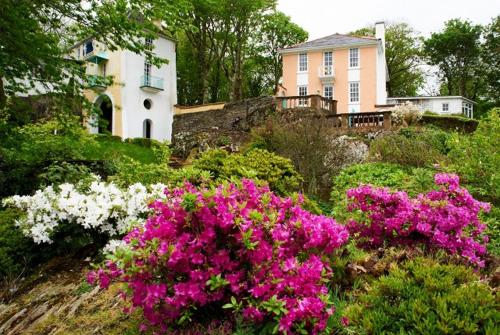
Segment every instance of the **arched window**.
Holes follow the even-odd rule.
[[[150,139],[151,138],[152,130],[152,121],[149,119],[145,119],[143,122],[143,137],[146,138]]]

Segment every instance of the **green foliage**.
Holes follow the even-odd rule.
[[[2,10],[4,14],[0,18],[0,31],[2,31],[2,47],[0,51],[0,108],[4,107],[7,96],[14,96],[19,92],[25,92],[31,88],[37,88],[37,82],[43,82],[45,87],[51,87],[51,94],[70,98],[67,106],[56,104],[56,108],[70,111],[84,99],[81,90],[84,81],[80,80],[84,76],[80,62],[66,61],[69,46],[93,36],[98,36],[100,42],[106,45],[110,51],[120,48],[127,49],[140,54],[145,54],[156,66],[168,60],[158,58],[145,44],[145,36],[153,37],[164,31],[155,23],[160,21],[167,22],[172,30],[181,25],[180,14],[189,8],[185,0],[132,0],[102,1],[54,0],[49,2],[42,0],[23,1],[19,2],[7,0],[2,2]]]
[[[24,270],[29,269],[33,257],[37,257],[35,250],[35,246],[31,240],[23,235],[20,229],[15,226],[15,221],[21,213],[16,210],[11,209],[0,211],[0,280],[6,277],[11,277],[16,276]]]
[[[426,125],[431,125],[449,131],[456,131],[468,133],[475,131],[477,127],[479,122],[476,120],[456,115],[452,116],[444,115],[440,115],[429,113],[425,113],[420,121],[421,124]]]
[[[397,96],[415,96],[418,90],[424,82],[423,72],[420,68],[421,58],[421,45],[420,38],[412,27],[405,22],[390,24],[386,27],[386,55],[387,67],[390,80],[387,84],[388,95],[392,97]],[[375,36],[375,31],[373,27],[358,30],[352,33],[355,35],[368,36]]]
[[[378,138],[371,143],[370,148],[370,156],[372,160],[398,164],[405,166],[422,167],[431,166],[432,164],[441,163],[445,158],[444,154],[448,152],[447,143],[449,136],[446,132],[435,129],[424,129],[402,129],[398,134],[389,134]]]
[[[475,25],[468,21],[463,21],[459,19],[453,19],[446,22],[444,28],[441,32],[433,33],[430,38],[424,40],[424,51],[430,65],[434,65],[439,67],[439,73],[442,79],[442,93],[445,95],[459,95],[473,99],[477,96],[481,87],[481,61],[480,57],[481,51],[481,37],[482,27],[479,25]]]
[[[496,108],[489,112],[487,116],[481,120],[477,130],[471,136],[455,134],[450,141],[451,150],[449,156],[452,161],[450,169],[458,173],[469,190],[482,198],[492,202],[496,205],[500,205],[500,174],[499,170],[500,162],[500,108]]]
[[[195,28],[182,31],[177,34],[179,56],[177,66],[179,74],[179,103],[188,105],[231,100],[239,100],[243,98],[274,93],[282,72],[280,49],[307,40],[307,32],[292,22],[290,18],[275,9],[276,0],[242,0],[238,1],[218,0],[207,1],[191,0],[192,9],[188,15],[190,22]]]
[[[350,323],[348,331],[360,334],[498,334],[500,330],[500,320],[499,303],[492,291],[488,286],[479,282],[479,277],[463,266],[439,264],[437,261],[424,258],[419,258],[407,262],[401,266],[394,269],[386,276],[382,277],[371,285],[367,292],[361,295],[357,303],[346,308],[346,315]]]
[[[331,195],[331,199],[333,203],[333,216],[338,220],[345,220],[349,215],[346,211],[347,202],[346,193],[348,189],[354,188],[362,184],[368,184],[379,187],[387,187],[394,190],[402,190],[406,191],[412,196],[430,189],[434,187],[433,177],[434,171],[422,168],[411,168],[389,163],[365,163],[353,165],[341,171],[339,175],[334,177]]]
[[[30,193],[39,187],[41,181],[38,175],[46,173],[45,169],[55,162],[84,160],[88,152],[97,148],[99,144],[79,125],[61,127],[57,122],[49,122],[41,124],[32,124],[19,128],[2,142],[0,146],[0,198],[15,194],[26,194]]]
[[[253,147],[261,146],[291,160],[298,171],[304,178],[303,189],[307,194],[327,201],[331,186],[331,180],[343,167],[352,162],[348,154],[348,142],[334,134],[326,119],[308,116],[302,119],[292,121],[279,117],[268,119],[265,127],[253,131]]]
[[[294,191],[298,190],[302,178],[295,170],[290,160],[277,155],[262,149],[254,149],[242,154],[230,154],[220,149],[215,149],[202,154],[200,158],[193,162],[193,167],[200,170],[209,171],[216,181],[230,180],[233,178],[248,178],[255,179],[267,182],[272,190],[281,194],[288,194]]]
[[[40,182],[40,186],[45,187],[51,185],[59,185],[65,183],[70,183],[75,184],[80,183],[84,185],[89,185],[94,179],[92,174],[92,170],[88,167],[84,165],[73,164],[66,162],[54,162],[46,168],[38,176]]]

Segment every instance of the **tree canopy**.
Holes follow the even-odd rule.
[[[145,44],[145,37],[151,37],[165,30],[158,22],[168,22],[168,29],[174,29],[180,25],[182,18],[181,13],[185,12],[189,3],[183,0],[108,0],[104,1],[94,0],[83,1],[79,0],[2,0],[0,19],[0,108],[5,106],[8,97],[42,86],[48,89],[53,94],[67,94],[71,85],[77,85],[79,81],[70,79],[76,77],[80,78],[85,75],[80,65],[68,56],[69,48],[76,42],[88,38],[94,38],[105,44],[111,50],[122,48],[145,54],[156,64],[168,61],[155,57]],[[74,93],[79,94],[78,89]]]
[[[420,66],[422,64],[420,51],[421,47],[420,39],[413,28],[405,22],[389,24],[386,28],[386,59],[389,76],[389,80],[387,84],[388,96],[414,96],[424,81],[424,76]],[[372,27],[366,27],[353,32],[352,35],[367,36],[375,36],[375,29]]]

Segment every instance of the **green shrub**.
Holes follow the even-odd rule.
[[[318,198],[327,201],[329,192],[331,188],[331,178],[347,165],[359,162],[358,158],[351,157],[349,149],[349,141],[345,136],[340,137],[329,124],[327,119],[318,115],[309,115],[297,120],[290,116],[282,116],[268,119],[265,126],[254,130],[252,134],[253,140],[250,146],[254,148],[264,148],[279,155],[290,159],[296,169],[304,179],[302,187],[307,194]]]
[[[92,173],[93,171],[88,167],[84,165],[68,163],[69,162],[58,162],[56,161],[44,169],[42,173],[38,175],[40,182],[40,186],[45,187],[51,185],[59,185],[65,183],[70,183],[74,184],[79,183],[90,183],[93,179]]]
[[[461,116],[457,116],[439,115],[429,113],[425,113],[422,117],[420,121],[421,125],[432,125],[440,128],[446,130],[458,131],[465,132],[469,133],[474,131],[478,126],[478,121]]]
[[[412,196],[430,189],[434,187],[433,177],[434,171],[430,169],[404,167],[396,164],[386,163],[365,163],[353,165],[341,171],[339,175],[333,178],[333,185],[331,193],[331,200],[333,204],[333,214],[336,219],[341,220],[345,220],[349,214],[346,210],[347,204],[347,200],[346,193],[348,189],[357,187],[362,184],[368,184],[379,187],[387,187],[394,190],[402,190],[406,191]]]
[[[207,171],[218,181],[229,180],[233,178],[248,178],[255,179],[267,182],[272,190],[280,194],[288,194],[298,190],[302,178],[295,170],[290,160],[277,155],[262,149],[254,149],[242,154],[229,154],[219,149],[206,151],[201,157],[193,162],[193,167],[197,169]]]
[[[360,334],[498,334],[500,330],[500,304],[488,286],[479,282],[479,278],[469,269],[463,266],[439,264],[437,261],[423,258],[418,258],[407,262],[401,266],[393,269],[389,274],[372,283],[365,293],[360,296],[357,303],[347,307],[345,314],[349,321],[348,332]]]
[[[389,134],[376,139],[370,144],[370,158],[374,161],[393,163],[407,166],[422,167],[429,166],[433,164],[440,163],[446,159],[445,155],[448,151],[447,142],[449,135],[442,131],[435,129],[424,129],[405,128],[396,134]]]
[[[162,144],[158,141],[153,139],[143,138],[129,138],[124,141],[127,143],[128,143],[141,146],[143,147],[150,148],[156,147],[161,145]]]
[[[80,126],[67,127],[63,128],[53,121],[42,124],[28,125],[18,129],[2,142],[0,146],[0,198],[15,194],[28,194],[39,188],[40,182],[38,175],[54,162],[84,160],[89,152],[98,148],[98,143]]]
[[[478,128],[474,134],[468,136],[455,134],[450,141],[451,150],[448,156],[452,162],[450,169],[457,172],[461,176],[462,180],[473,194],[496,205],[500,205],[500,130],[500,108],[496,108],[489,112],[487,116],[481,120]]]
[[[28,238],[23,235],[20,229],[15,226],[15,220],[22,214],[18,211],[13,209],[7,209],[0,212],[0,280],[7,277],[15,277],[23,271],[28,270],[34,262],[37,259],[43,256],[36,252],[36,246],[31,239]]]

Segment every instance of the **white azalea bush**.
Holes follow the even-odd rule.
[[[83,189],[77,185],[65,183],[56,187],[52,186],[39,190],[32,196],[14,196],[3,200],[4,206],[16,207],[25,212],[24,216],[17,220],[17,224],[22,230],[25,235],[31,237],[35,243],[52,243],[52,237],[58,230],[62,224],[77,225],[89,230],[93,230],[109,236],[121,235],[129,231],[132,226],[143,222],[149,211],[148,205],[155,199],[165,198],[164,190],[166,186],[162,184],[155,184],[147,187],[139,183],[134,184],[122,190],[114,184],[101,181],[96,177],[89,187]]]
[[[420,110],[418,106],[409,101],[397,106],[392,113],[392,120],[394,124],[399,125],[408,126],[417,123],[421,119],[423,115],[423,111]]]

